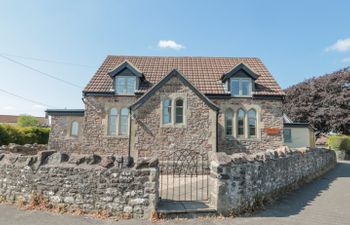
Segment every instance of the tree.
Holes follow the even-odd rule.
[[[324,133],[333,132],[345,134],[350,134],[350,67],[316,78],[315,77],[290,87],[285,90],[286,96],[284,103],[284,111],[293,121],[305,121],[310,123],[320,133]]]
[[[17,119],[17,124],[18,126],[23,127],[39,126],[39,121],[36,117],[28,115],[20,115]]]

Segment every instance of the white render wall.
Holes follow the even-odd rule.
[[[291,129],[291,136],[292,142],[285,142],[285,146],[286,145],[291,148],[310,147],[315,147],[315,140],[314,133],[310,128],[290,127],[284,127],[287,129]]]

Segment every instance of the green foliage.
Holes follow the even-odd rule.
[[[35,143],[42,144],[47,144],[48,142],[49,135],[50,129],[45,127],[22,127],[10,125],[0,125],[0,145],[6,145],[10,143],[22,144],[31,144]]]
[[[8,144],[10,141],[10,137],[7,131],[4,127],[0,125],[0,145]]]
[[[39,126],[39,122],[38,118],[37,118],[33,116],[27,115],[22,115],[17,118],[17,126],[24,127],[34,127]]]
[[[333,135],[329,137],[328,138],[328,145],[329,145],[331,149],[339,151],[345,151],[350,154],[350,136],[344,135]]]

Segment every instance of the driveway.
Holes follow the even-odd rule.
[[[323,177],[311,183],[304,186],[300,189],[287,195],[263,211],[258,212],[254,215],[249,217],[231,218],[227,218],[223,219],[219,218],[204,218],[185,220],[170,220],[157,222],[157,224],[171,225],[180,224],[200,224],[233,225],[249,224],[264,225],[262,224],[277,225],[291,224],[326,225],[350,224],[350,162],[340,162],[335,169],[327,174]],[[12,206],[8,205],[0,205],[0,225],[7,225],[95,225],[99,224],[104,225],[130,225],[134,224],[145,225],[153,224],[148,220],[128,220],[122,221],[100,220],[87,217],[66,215],[59,215],[46,212],[27,211],[19,210]]]

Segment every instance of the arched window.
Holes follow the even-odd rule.
[[[225,112],[225,133],[227,136],[231,136],[233,133],[233,113],[232,109],[227,109]]]
[[[163,124],[169,124],[171,123],[172,103],[171,99],[166,99],[164,100],[163,101],[163,108],[162,110],[163,114],[162,118]]]
[[[112,108],[110,111],[108,121],[108,135],[116,135],[116,130],[117,114],[118,110],[116,108]]]
[[[257,122],[256,115],[256,111],[253,109],[252,109],[248,111],[248,118],[249,132],[249,136],[252,137],[256,136],[256,126]]]
[[[184,114],[183,111],[184,107],[183,104],[184,106],[184,101],[181,99],[177,99],[175,103],[175,123],[180,124],[182,124],[184,122],[183,119]]]
[[[119,130],[119,135],[126,135],[128,132],[128,118],[129,110],[127,108],[123,108],[121,111],[120,117]]]
[[[244,136],[245,130],[245,125],[244,121],[245,115],[245,111],[243,109],[239,109],[238,111],[237,118],[237,136]]]
[[[71,133],[70,131],[71,136],[77,137],[79,132],[79,123],[77,121],[73,121],[71,124]]]

